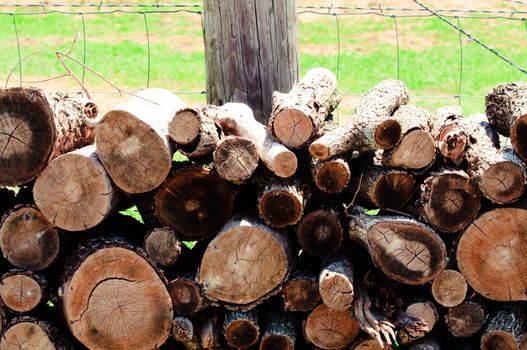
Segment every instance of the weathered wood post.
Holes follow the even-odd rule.
[[[297,23],[296,0],[276,0],[270,1],[248,0],[204,0],[204,35],[207,76],[207,102],[211,104],[222,105],[228,102],[239,102],[247,104],[252,108],[256,119],[266,125],[270,114],[273,91],[288,92],[298,78]]]

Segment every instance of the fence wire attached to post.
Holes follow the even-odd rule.
[[[20,86],[22,86],[23,80],[22,75],[23,77],[22,70],[22,61],[20,44],[19,37],[18,29],[16,20],[15,13],[11,13],[13,21],[14,28],[16,39],[17,48],[18,56],[18,60],[19,78],[19,82]]]

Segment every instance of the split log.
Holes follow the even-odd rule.
[[[480,331],[484,324],[487,316],[485,308],[481,302],[475,301],[466,301],[461,304],[449,309],[445,317],[446,323],[451,334],[455,337],[468,337],[473,335]]]
[[[393,118],[400,123],[402,136],[400,141],[392,148],[384,151],[382,155],[382,162],[384,166],[391,167],[409,169],[415,170],[424,169],[432,165],[435,159],[436,150],[435,143],[431,135],[431,131],[429,123],[433,118],[428,111],[415,105],[403,105],[394,113]]]
[[[323,261],[319,277],[319,290],[323,303],[333,310],[343,310],[348,309],[353,305],[354,290],[353,286],[354,272],[353,262],[349,251],[343,249],[328,257]]]
[[[297,227],[296,232],[297,240],[302,250],[313,256],[324,257],[329,255],[337,250],[341,245],[343,238],[343,231],[340,219],[340,215],[336,209],[320,207],[320,209],[314,210],[303,216]]]
[[[431,291],[436,302],[441,305],[447,307],[453,307],[460,304],[464,301],[467,292],[468,286],[466,281],[462,274],[461,275],[458,271],[446,269],[433,280]]]
[[[19,268],[24,269],[38,271],[47,268],[55,259],[59,253],[60,243],[60,236],[57,230],[46,220],[42,214],[35,206],[27,205],[19,205],[14,208],[5,214],[0,224],[0,248],[4,257],[13,265]]]
[[[98,107],[91,101],[61,93],[45,94],[39,89],[16,87],[7,89],[0,89],[0,146],[2,151],[0,158],[0,168],[3,169],[0,175],[0,186],[15,186],[24,184],[32,180],[42,172],[50,160],[62,154],[92,143],[94,139],[94,130],[88,123],[88,119],[97,117]]]
[[[297,158],[295,154],[289,150],[283,145],[274,140],[268,128],[255,120],[251,109],[246,105],[239,103],[228,103],[219,107],[216,121],[225,135],[234,135],[244,137],[252,141],[256,147],[260,158],[266,167],[276,175],[283,178],[287,178],[291,176],[296,172],[297,166]]]
[[[147,255],[159,266],[166,267],[174,265],[180,258],[183,251],[182,243],[172,230],[166,227],[154,229],[148,232],[144,239],[144,248]]]
[[[509,304],[504,304],[496,309],[490,314],[485,326],[481,339],[481,350],[493,350],[497,349],[504,350],[515,350],[519,348],[525,330],[526,322],[526,312],[523,304],[513,303]]]
[[[458,166],[461,164],[464,158],[465,152],[469,144],[469,135],[465,127],[465,123],[461,107],[457,106],[451,106],[447,107],[439,108],[436,113],[436,117],[432,124],[432,131],[438,151],[443,157]]]
[[[80,245],[66,268],[65,281],[59,291],[66,321],[71,333],[85,346],[92,349],[151,349],[159,347],[164,343],[170,332],[173,316],[171,299],[162,280],[156,271],[154,265],[150,263],[143,251],[115,237],[109,237]]]
[[[466,153],[467,163],[467,174],[477,183],[482,194],[492,202],[500,204],[515,202],[524,192],[526,179],[525,172],[525,164],[515,153],[512,149],[499,150],[499,138],[493,128],[486,120],[486,116],[482,115],[472,116],[467,127],[470,137],[471,144]]]
[[[260,217],[264,220],[267,225],[280,228],[298,223],[302,217],[306,203],[310,196],[308,188],[296,178],[286,181],[272,178],[260,186],[258,201],[258,208]]]
[[[324,349],[340,349],[349,346],[357,336],[360,330],[359,325],[353,313],[352,309],[342,310],[338,311],[329,309],[326,304],[321,304],[311,312],[303,325],[304,335],[309,342],[318,347]]]
[[[271,310],[268,314],[265,325],[264,324],[259,350],[294,350],[297,338],[297,327],[295,317],[292,313],[286,312],[282,310]]]
[[[220,139],[217,127],[214,120],[217,107],[208,105],[204,105],[199,107],[187,108],[183,108],[177,111],[168,121],[168,134],[176,143],[180,152],[190,158],[197,157],[203,157],[212,153]]]
[[[283,289],[282,294],[284,301],[284,307],[286,311],[297,311],[304,312],[312,310],[319,302],[321,298],[318,285],[318,280],[319,274],[318,265],[316,266],[312,263],[310,258],[305,256],[305,253],[302,253],[295,268],[291,273]]]
[[[423,338],[426,334],[431,332],[439,320],[439,313],[434,303],[427,300],[422,300],[413,302],[406,306],[404,314],[405,317],[423,320],[425,327],[418,328],[406,327],[403,323],[397,335],[398,342],[403,345],[412,343],[418,339]]]
[[[401,124],[391,117],[395,110],[409,101],[408,92],[405,84],[397,80],[385,80],[368,91],[361,100],[355,111],[346,125],[337,128],[325,134],[310,145],[309,150],[312,156],[318,159],[325,160],[336,155],[353,151],[363,152],[390,148],[399,142],[401,135]]]
[[[352,215],[349,230],[351,238],[357,240],[365,246],[370,254],[375,265],[385,274],[392,279],[406,284],[415,285],[423,284],[432,280],[443,271],[446,265],[446,250],[444,242],[434,231],[424,224],[413,219],[400,216],[368,216],[360,212]]]
[[[421,186],[421,195],[420,202],[422,214],[429,223],[434,227],[443,232],[450,233],[456,232],[465,228],[476,216],[480,208],[480,192],[478,188],[466,173],[460,170],[455,170],[441,167],[430,173]]]
[[[226,312],[224,323],[224,330],[225,338],[230,346],[238,348],[246,348],[257,343],[260,335],[260,328],[258,322],[258,314],[256,309],[253,309],[246,312],[240,311],[230,311]]]
[[[210,236],[217,232],[225,223],[231,215],[234,199],[234,194],[223,180],[208,168],[198,165],[178,164],[167,179],[156,191],[154,196],[155,206],[155,213],[161,224],[170,228],[183,240],[199,240]]]
[[[510,137],[512,146],[516,153],[525,161],[527,161],[527,143],[525,136],[527,129],[527,84],[523,82],[517,82],[498,85],[485,97],[486,113],[490,124],[494,127],[497,132],[506,137]]]
[[[11,310],[18,313],[24,313],[33,310],[43,302],[47,297],[47,284],[45,280],[42,276],[27,271],[19,270],[13,270],[3,275],[0,281],[0,297],[4,305]]]
[[[200,284],[205,295],[209,299],[222,301],[228,307],[242,309],[250,309],[253,304],[257,304],[266,298],[279,292],[279,287],[285,279],[289,273],[292,259],[292,246],[288,236],[284,233],[276,231],[251,218],[233,218],[225,225],[208,246],[202,260],[197,279]]]
[[[120,189],[127,193],[142,193],[150,191],[159,186],[165,179],[169,173],[174,152],[171,140],[169,140],[167,128],[168,121],[178,109],[183,108],[183,102],[170,91],[162,89],[146,89],[139,92],[127,101],[114,107],[99,120],[96,129],[95,143],[99,158],[113,181]]]
[[[311,172],[314,183],[321,191],[329,193],[338,193],[345,189],[349,182],[351,177],[351,173],[348,162],[342,157],[337,156],[326,160],[321,160],[313,159],[311,163]]]
[[[54,225],[69,231],[82,231],[94,227],[100,223],[115,211],[122,197],[121,193],[112,182],[105,169],[99,159],[94,144],[80,149],[64,154],[53,160],[37,179],[33,188],[33,194],[35,202],[46,219]]]
[[[67,350],[75,348],[59,337],[59,331],[49,323],[27,316],[13,319],[0,338],[0,348],[3,350],[19,350],[24,349],[47,350]]]
[[[202,348],[199,342],[192,320],[186,317],[182,316],[176,316],[172,322],[172,328],[171,333],[173,338],[184,346],[188,350],[201,350]]]
[[[525,289],[527,282],[527,262],[524,257],[527,253],[527,239],[524,234],[527,229],[527,210],[520,208],[497,208],[481,215],[464,231],[458,243],[456,257],[459,269],[471,287],[487,299],[503,301],[527,300]]]
[[[247,138],[238,136],[226,136],[219,141],[216,148],[213,153],[214,168],[220,177],[235,184],[242,184],[254,174],[259,162],[258,150],[253,142]]]
[[[330,71],[324,68],[314,68],[306,72],[301,80],[295,84],[289,93],[285,94],[277,92],[273,93],[272,113],[269,119],[269,128],[277,139],[288,148],[295,149],[299,149],[305,146],[317,135],[330,114],[338,105],[341,99],[341,95],[337,89],[337,80],[334,74]]]

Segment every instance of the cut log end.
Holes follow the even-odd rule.
[[[272,165],[273,172],[278,176],[282,178],[288,178],[295,174],[298,166],[298,161],[296,156],[293,152],[289,151],[284,151],[275,156]]]
[[[317,143],[317,141],[314,141],[309,147],[309,151],[311,155],[317,159],[321,160],[325,160],[329,159],[331,154],[330,153],[329,147],[321,143]]]
[[[433,330],[434,327],[438,321],[439,317],[438,311],[432,302],[426,301],[421,302],[415,302],[408,306],[406,310],[406,314],[413,317],[421,317],[424,321],[428,328],[428,332]]]
[[[473,335],[481,329],[485,323],[486,317],[485,311],[481,304],[470,302],[465,302],[455,307],[450,308],[446,316],[446,321],[449,331],[455,337],[468,337]]]
[[[404,172],[390,172],[382,177],[376,184],[375,193],[376,204],[382,208],[388,208],[397,209],[403,207],[410,199],[414,191],[415,185],[415,181],[412,175]]]
[[[321,190],[328,193],[336,193],[340,192],[346,188],[350,179],[351,175],[350,171],[349,166],[345,161],[337,161],[329,161],[325,162],[319,166],[314,174],[315,185]]]
[[[292,344],[290,340],[286,337],[282,335],[273,334],[266,337],[262,339],[259,350],[294,350],[294,343]]]
[[[483,175],[479,183],[479,186],[482,193],[493,202],[500,204],[510,203],[516,201],[523,193],[525,189],[525,173],[523,168],[514,162],[508,161],[504,161],[492,165]]]
[[[454,270],[445,270],[435,278],[432,284],[432,294],[438,303],[446,307],[453,307],[462,303],[466,295],[468,286],[464,277],[458,272]]]
[[[229,344],[230,345],[237,348],[246,348],[256,343],[259,337],[259,330],[253,323],[242,320],[235,320],[226,328],[225,332],[225,336]]]
[[[340,349],[349,346],[357,336],[360,330],[359,324],[355,318],[351,309],[339,311],[329,309],[325,304],[321,304],[310,313],[304,325],[304,332],[307,339],[314,345],[323,349]]]
[[[2,336],[0,340],[0,348],[4,350],[36,349],[41,350],[56,350],[60,349],[50,337],[47,331],[42,326],[35,322],[21,321],[9,327]]]
[[[337,217],[331,213],[324,210],[318,210],[305,215],[296,229],[297,239],[301,248],[311,255],[322,257],[326,256],[334,252],[341,244],[343,237],[343,230]]]
[[[0,285],[0,296],[4,304],[10,309],[16,312],[20,312],[21,313],[31,311],[41,303],[45,295],[40,282],[29,274],[18,273],[16,274],[12,274],[2,278]]]
[[[283,292],[284,304],[285,309],[291,311],[301,311],[303,312],[311,310],[316,306],[321,298],[319,291],[317,280],[315,278],[311,279],[305,278],[295,278],[286,282]]]
[[[303,212],[303,204],[300,199],[289,191],[281,190],[274,190],[264,194],[259,203],[259,211],[260,215],[268,225],[275,227],[283,227],[295,224],[301,219]]]
[[[400,140],[402,131],[401,126],[399,122],[393,119],[387,119],[378,125],[375,131],[374,138],[376,143],[383,149],[387,149],[393,147]]]
[[[463,132],[461,132],[457,124],[450,124],[452,125],[445,126],[437,137],[438,141],[437,143],[437,147],[442,156],[453,161],[456,164],[460,164],[463,160],[466,149],[469,142],[468,136]]]
[[[412,130],[402,138],[401,142],[391,150],[383,152],[383,163],[388,166],[393,167],[398,167],[406,169],[422,169],[431,165],[435,158],[436,147],[432,137],[426,132],[422,130]]]
[[[177,314],[186,315],[192,315],[201,308],[202,300],[201,291],[199,286],[195,281],[181,277],[170,282],[167,288],[172,301],[174,310]]]
[[[522,160],[527,161],[527,137],[524,135],[527,135],[527,114],[518,118],[511,129],[511,143],[515,152],[519,155]]]
[[[481,342],[481,350],[494,350],[498,349],[503,350],[518,350],[518,343],[510,333],[498,330],[489,332],[482,337]]]
[[[185,109],[178,111],[175,116],[168,125],[168,130],[169,134],[174,140],[177,144],[182,145],[188,145],[193,143],[199,135],[201,131],[201,125],[199,117],[197,113],[194,109],[189,108],[185,108]]]
[[[182,248],[181,243],[172,230],[168,228],[159,228],[153,230],[146,235],[144,243],[145,250],[148,256],[154,260],[159,266],[172,266],[178,259],[182,252]]]
[[[315,127],[310,117],[303,112],[296,109],[287,108],[281,111],[274,117],[273,124],[273,130],[277,139],[288,148],[297,149],[302,147],[310,140],[313,135]]]
[[[235,136],[230,136],[221,140],[214,151],[213,156],[215,169],[222,178],[230,182],[238,184],[242,183],[252,176],[258,165],[259,158],[257,149],[253,142],[246,138]]]

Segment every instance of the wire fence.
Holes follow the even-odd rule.
[[[342,45],[345,39],[341,34],[341,27],[344,21],[351,21],[358,16],[373,17],[383,17],[392,20],[395,43],[393,56],[396,61],[396,75],[399,79],[404,64],[399,23],[403,18],[438,18],[451,28],[457,34],[459,56],[458,57],[458,73],[453,94],[431,95],[419,94],[414,97],[433,100],[457,99],[460,104],[462,99],[482,99],[483,96],[464,93],[465,65],[464,47],[467,39],[480,46],[500,60],[505,62],[519,72],[527,75],[527,70],[520,64],[463,28],[462,21],[466,19],[486,21],[495,20],[504,20],[514,25],[523,24],[527,39],[527,6],[522,10],[434,9],[426,6],[423,2],[414,0],[417,7],[350,6],[298,6],[299,21],[305,15],[328,16],[334,19],[334,27],[327,30],[335,32],[336,48],[336,76],[340,76],[342,64]],[[143,22],[144,34],[146,38],[145,47],[146,57],[144,61],[146,65],[145,70],[144,87],[149,87],[153,79],[152,67],[153,63],[151,39],[153,34],[148,22],[152,15],[189,14],[197,16],[203,25],[203,8],[201,4],[121,4],[100,2],[95,4],[54,4],[36,3],[32,4],[0,3],[0,17],[7,16],[12,19],[12,32],[16,41],[16,55],[18,63],[15,71],[21,84],[30,82],[24,80],[24,57],[21,49],[23,45],[18,23],[21,18],[31,16],[48,16],[53,14],[79,17],[82,24],[80,35],[82,42],[82,57],[78,58],[83,65],[80,80],[84,83],[88,73],[86,67],[90,65],[86,56],[90,42],[87,35],[86,16],[115,16],[121,14],[136,14],[138,19]],[[195,91],[174,91],[179,94],[207,94],[203,89]],[[361,96],[364,91],[343,91],[344,95],[352,95]],[[114,94],[118,92],[102,91],[94,91],[93,94]],[[0,38],[9,34],[0,32]]]

